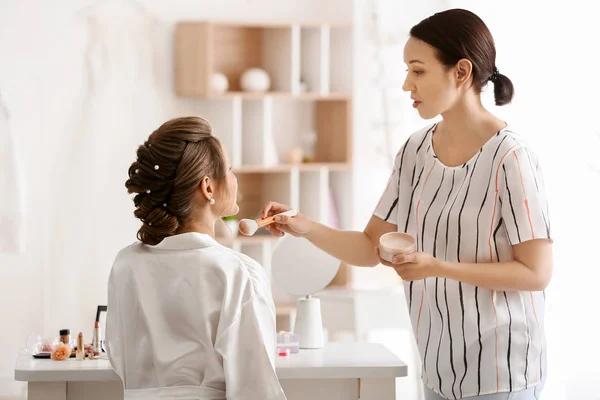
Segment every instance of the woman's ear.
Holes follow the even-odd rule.
[[[214,184],[209,177],[204,177],[201,182],[200,185],[200,189],[207,202],[208,202],[213,198],[215,187],[214,189]]]
[[[454,73],[457,84],[457,88],[462,86],[469,81],[472,76],[472,64],[470,60],[466,59],[460,59],[457,63],[454,69]]]

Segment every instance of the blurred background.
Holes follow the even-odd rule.
[[[419,118],[401,87],[405,74],[402,51],[410,28],[432,13],[449,8],[466,8],[478,14],[489,27],[496,41],[498,70],[512,80],[517,91],[512,105],[496,108],[491,91],[483,93],[485,105],[526,137],[542,161],[548,192],[555,248],[555,271],[547,292],[546,326],[549,373],[543,400],[599,399],[598,289],[600,280],[598,249],[600,162],[600,129],[597,122],[600,88],[600,30],[592,4],[582,0],[561,1],[389,0],[130,0],[86,1],[0,0],[0,313],[0,399],[25,399],[27,386],[14,380],[14,364],[30,332],[49,338],[68,326],[90,338],[97,306],[106,303],[106,282],[116,251],[134,241],[138,227],[124,183],[137,146],[165,120],[187,114],[208,117],[229,152],[240,183],[240,218],[255,216],[266,199],[289,203],[324,223],[347,229],[363,229],[386,183],[395,154],[409,135],[429,122]],[[365,340],[383,343],[409,365],[409,377],[398,380],[398,399],[420,399],[419,367],[399,278],[384,266],[368,269],[342,265],[334,281],[322,295],[324,323],[330,340]],[[237,238],[223,223],[220,241],[248,254],[270,269],[274,240],[264,236]],[[293,319],[293,299],[273,287],[282,329]]]

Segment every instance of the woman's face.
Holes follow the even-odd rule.
[[[222,217],[234,215],[239,212],[239,207],[237,203],[238,184],[237,179],[232,170],[231,162],[227,153],[224,150],[227,171],[225,180],[220,190],[220,198],[215,200],[221,205],[219,214]]]
[[[402,87],[404,91],[410,92],[414,107],[422,118],[427,119],[434,118],[448,110],[455,104],[459,96],[459,91],[454,78],[454,68],[447,69],[436,57],[436,49],[428,44],[411,36],[404,47],[404,61],[408,68],[406,78]]]

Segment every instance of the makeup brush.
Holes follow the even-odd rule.
[[[264,218],[258,219],[242,219],[239,224],[239,231],[243,234],[247,236],[251,236],[260,228],[270,224],[274,222],[274,217],[278,215],[284,215],[292,217],[297,215],[297,211],[292,209],[288,211],[278,214]]]

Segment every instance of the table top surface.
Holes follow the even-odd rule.
[[[276,368],[279,379],[334,379],[357,378],[391,378],[407,376],[407,365],[383,345],[375,343],[351,342],[332,342],[327,344],[321,349],[301,349],[299,353],[276,357]],[[35,359],[29,355],[25,354],[18,357],[15,369],[15,381],[101,381],[120,380],[105,357],[94,360],[78,361],[72,358],[64,361],[55,361],[47,359]]]

